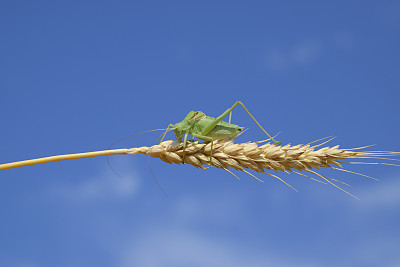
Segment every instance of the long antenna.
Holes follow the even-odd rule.
[[[165,130],[167,129],[152,129],[154,130],[150,130],[141,132],[127,136],[116,141],[111,144],[107,147],[107,149],[108,151],[111,147],[119,142],[134,136],[141,134],[156,131]],[[122,176],[113,168],[109,159],[109,158],[108,154],[106,158],[108,164],[110,168],[118,177],[122,178]]]

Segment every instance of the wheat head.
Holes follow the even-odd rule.
[[[342,160],[354,159],[397,160],[387,157],[400,155],[400,152],[380,151],[361,151],[359,150],[370,146],[349,149],[339,148],[339,145],[319,148],[332,139],[317,145],[310,145],[321,140],[320,139],[305,145],[291,145],[279,146],[275,144],[264,143],[269,140],[234,144],[234,140],[226,140],[202,143],[198,141],[188,142],[184,152],[182,142],[169,140],[150,147],[145,146],[136,148],[107,150],[81,153],[60,155],[0,164],[0,170],[4,170],[14,168],[57,161],[103,156],[126,154],[130,155],[143,154],[160,159],[168,163],[180,164],[184,162],[198,168],[203,169],[213,167],[220,168],[239,178],[227,168],[232,168],[246,173],[258,180],[263,181],[246,170],[251,170],[272,176],[297,191],[292,186],[276,175],[267,171],[284,172],[288,173],[292,172],[323,183],[328,183],[354,197],[349,193],[338,186],[333,182],[346,183],[321,175],[316,171],[323,167],[364,176],[373,179],[377,180],[369,176],[342,168],[342,164],[377,164],[399,166],[399,165],[381,162],[347,162]],[[321,180],[308,176],[304,172],[318,176]]]
[[[355,197],[331,181],[344,183],[324,176],[313,170],[314,169],[318,170],[322,167],[348,172],[375,179],[366,175],[346,170],[342,168],[342,163],[355,164],[372,164],[399,165],[384,163],[352,162],[343,162],[341,160],[359,158],[388,159],[381,156],[388,156],[399,155],[399,152],[372,151],[357,151],[365,147],[349,149],[343,149],[337,146],[319,148],[322,144],[311,146],[314,142],[304,145],[293,145],[278,146],[274,144],[266,143],[262,145],[259,144],[265,141],[241,143],[236,144],[231,140],[224,140],[213,143],[213,148],[211,152],[211,143],[188,142],[183,154],[183,144],[181,142],[169,140],[150,147],[141,147],[128,149],[127,154],[145,154],[155,158],[159,158],[165,162],[179,164],[183,163],[183,156],[184,154],[184,162],[198,168],[206,169],[205,165],[223,169],[236,177],[228,168],[231,168],[245,172],[260,181],[262,181],[245,169],[250,169],[260,173],[266,174],[278,179],[293,189],[298,191],[279,177],[266,171],[285,172],[291,172],[302,175],[314,180],[316,179],[296,171],[304,171],[316,175],[324,181]]]

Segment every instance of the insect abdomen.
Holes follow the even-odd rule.
[[[207,136],[211,137],[215,140],[220,140],[234,137],[235,136],[240,132],[240,128],[235,125],[229,126],[229,127],[219,124],[218,124],[207,134]]]

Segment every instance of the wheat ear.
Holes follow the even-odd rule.
[[[296,171],[304,171],[316,175],[324,181],[355,197],[331,181],[341,182],[321,175],[314,170],[324,167],[360,175],[368,178],[375,179],[366,175],[350,171],[343,169],[341,164],[378,164],[400,166],[400,165],[380,162],[344,162],[341,160],[357,158],[365,159],[384,159],[395,160],[386,157],[400,155],[400,152],[376,151],[358,151],[365,147],[349,149],[343,149],[338,146],[317,148],[326,142],[317,145],[311,146],[314,142],[304,145],[291,145],[279,146],[268,143],[260,145],[263,141],[255,142],[239,143],[235,144],[232,140],[224,140],[213,143],[212,160],[210,164],[211,147],[211,143],[188,142],[185,152],[185,163],[192,165],[197,168],[205,169],[204,165],[210,166],[223,169],[234,175],[228,168],[231,168],[242,171],[261,181],[255,176],[247,171],[248,168],[257,172],[269,175],[279,180],[296,191],[292,186],[276,175],[266,172],[267,170],[288,172],[292,172],[309,178],[314,180],[316,179]],[[158,158],[168,163],[181,164],[183,155],[183,144],[176,141],[169,140],[150,147],[142,147],[126,149],[119,149],[73,154],[55,156],[9,163],[0,165],[0,170],[57,161],[110,155],[125,154],[132,155],[143,154]]]

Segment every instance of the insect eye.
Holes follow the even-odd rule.
[[[194,114],[189,120],[193,119],[197,114],[199,112],[194,112]]]

